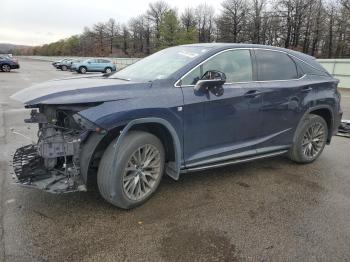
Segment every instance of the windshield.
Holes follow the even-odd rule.
[[[128,80],[145,81],[152,81],[158,79],[165,79],[178,70],[201,55],[210,50],[210,48],[198,46],[178,46],[176,47],[168,48],[158,52],[143,59],[133,64],[110,76],[110,78],[119,78]]]

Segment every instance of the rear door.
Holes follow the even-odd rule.
[[[182,80],[182,89],[184,97],[184,156],[186,167],[190,167],[223,161],[227,159],[247,154],[256,154],[255,145],[259,137],[260,119],[261,96],[256,93],[259,87],[258,83],[254,82],[254,73],[250,50],[246,49],[239,49],[235,50],[228,50],[216,55],[196,68],[185,76]],[[193,88],[195,84],[205,72],[211,70],[217,70],[225,73],[227,78],[225,85],[222,88],[206,91],[195,92]]]
[[[262,142],[258,146],[258,151],[261,152],[280,149],[286,147],[292,143],[294,132],[303,112],[301,109],[306,98],[311,94],[312,90],[308,84],[308,80],[298,68],[293,58],[284,52],[272,50],[256,49],[255,52],[257,67],[258,78],[262,95],[262,104],[261,111],[263,123],[261,129]]]
[[[99,60],[99,71],[102,71],[100,72],[104,71],[104,70],[108,65],[108,60],[100,59]]]
[[[98,59],[90,59],[88,62],[88,67],[89,71],[99,71],[100,64],[99,63]]]

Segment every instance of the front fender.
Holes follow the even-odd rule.
[[[179,178],[181,163],[181,157],[182,153],[180,140],[174,127],[167,121],[163,119],[154,117],[145,118],[135,119],[129,122],[124,126],[119,126],[113,130],[119,131],[114,135],[118,137],[117,141],[115,145],[115,159],[114,164],[118,158],[120,146],[125,138],[129,130],[134,126],[140,124],[152,123],[156,123],[160,124],[168,130],[172,138],[173,143],[175,160],[172,164],[168,164],[166,168],[166,173],[171,177],[176,180],[180,179]],[[88,138],[84,143],[81,150],[80,157],[80,163],[82,163],[80,168],[80,172],[85,183],[89,184],[94,182],[89,180],[89,177],[93,177],[91,166],[94,156],[99,149],[101,144],[105,144],[104,140],[106,136],[99,134],[95,133],[91,133]]]
[[[153,123],[157,123],[162,125],[168,130],[171,135],[175,152],[174,151],[175,158],[174,165],[168,166],[166,169],[166,173],[171,177],[176,180],[180,179],[179,178],[181,163],[181,144],[179,138],[175,129],[169,122],[163,119],[154,117],[145,118],[137,119],[130,121],[122,130],[119,136],[115,145],[115,159],[114,163],[116,163],[120,153],[120,146],[125,138],[129,130],[134,126],[140,124]]]

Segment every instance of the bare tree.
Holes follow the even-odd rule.
[[[115,20],[116,19],[110,18],[106,24],[106,32],[108,39],[109,37],[110,54],[114,53],[113,52],[113,45],[115,40],[118,35],[120,30],[120,26],[119,25]]]
[[[205,3],[206,4],[201,4],[195,8],[195,15],[198,33],[198,38],[199,42],[211,42],[212,36],[214,29],[214,17],[215,11],[213,7],[208,5]]]
[[[246,22],[248,12],[248,8],[247,4],[245,0],[225,0],[222,4],[222,8],[223,10],[221,15],[218,19],[218,27],[222,34],[222,40],[227,41],[237,42],[244,41],[243,35],[244,34],[240,35],[244,29],[247,23]]]
[[[195,15],[194,10],[190,8],[186,8],[182,14],[181,15],[181,22],[184,27],[186,30],[186,32],[188,32],[193,28],[196,26],[196,19]]]
[[[349,12],[350,10],[350,0],[342,0],[341,2],[345,9],[346,8]]]
[[[105,51],[105,47],[106,31],[106,26],[105,24],[100,22],[94,25],[92,30],[97,48],[98,52],[97,51],[98,55],[104,55]]]
[[[149,4],[149,8],[145,13],[130,19],[129,23],[120,27],[116,20],[111,19],[106,23],[97,23],[90,28],[86,28],[82,34],[39,47],[23,50],[27,54],[31,53],[49,55],[84,55],[89,56],[114,54],[131,56],[145,56],[167,46],[197,42],[210,42],[214,41],[258,43],[285,47],[304,52],[317,57],[350,57],[350,0],[220,0],[222,7],[216,16],[213,8],[205,3],[193,8],[187,8],[179,13],[171,9],[166,1],[162,0]]]
[[[252,10],[250,11],[251,21],[252,42],[256,44],[260,44],[261,42],[261,34],[262,20],[263,10],[266,4],[266,0],[252,0]]]
[[[161,0],[153,3],[151,3],[149,5],[149,9],[147,10],[147,14],[150,20],[153,23],[155,32],[156,40],[156,47],[159,43],[160,35],[160,25],[163,17],[166,12],[170,9],[168,4],[165,2]]]

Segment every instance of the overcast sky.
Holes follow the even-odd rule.
[[[51,42],[77,34],[82,32],[85,26],[90,26],[97,22],[102,22],[106,21],[110,18],[114,18],[120,22],[127,22],[130,18],[144,13],[147,9],[150,1],[146,0],[60,0],[56,1],[50,0],[0,0],[0,43],[9,43],[29,45],[38,45]],[[176,7],[180,12],[187,7],[192,7],[205,2],[218,10],[221,1],[215,0],[175,0],[167,1],[172,7]]]

